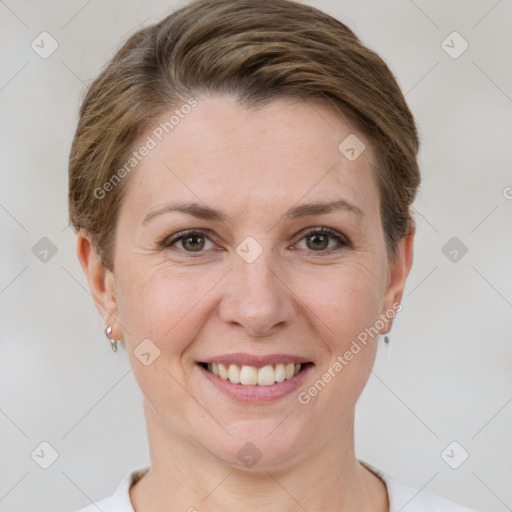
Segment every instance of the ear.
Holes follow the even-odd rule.
[[[414,221],[410,221],[408,233],[400,242],[397,248],[396,256],[389,266],[389,271],[388,284],[383,301],[383,309],[381,312],[381,318],[385,320],[385,325],[380,331],[381,335],[387,333],[391,328],[393,319],[397,311],[402,309],[397,307],[401,302],[406,281],[413,262],[413,245],[416,228]],[[395,313],[392,315],[387,314],[391,311]]]
[[[77,235],[77,255],[88,282],[89,288],[93,297],[95,305],[107,326],[111,324],[112,328],[111,338],[121,338],[121,335],[117,336],[113,333],[119,328],[117,320],[118,308],[114,284],[114,274],[104,266],[94,247],[91,236],[83,230],[80,230]]]

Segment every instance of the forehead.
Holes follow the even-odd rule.
[[[196,106],[180,116],[174,115],[177,109],[165,113],[140,139],[141,144],[151,139],[153,148],[141,159],[131,177],[126,199],[137,209],[145,210],[178,197],[209,204],[213,201],[226,207],[248,208],[252,205],[262,208],[295,203],[304,198],[304,202],[321,199],[338,200],[340,193],[353,203],[368,203],[364,208],[375,208],[378,197],[372,170],[374,160],[371,146],[364,136],[322,103],[311,101],[280,99],[258,108],[241,106],[230,96],[211,96],[198,98]],[[361,154],[354,159],[354,150],[358,153],[364,148]]]

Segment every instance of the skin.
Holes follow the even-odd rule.
[[[105,325],[113,325],[113,338],[125,340],[132,367],[143,394],[152,463],[150,471],[129,492],[135,511],[196,509],[200,511],[248,510],[293,511],[300,505],[310,512],[323,510],[384,512],[389,509],[385,484],[357,461],[354,451],[354,406],[368,379],[377,349],[377,335],[306,405],[300,404],[295,391],[273,403],[238,403],[222,394],[204,376],[196,363],[220,354],[241,352],[254,355],[284,353],[305,357],[315,365],[298,391],[306,390],[344,354],[356,337],[400,301],[412,262],[414,226],[400,244],[394,262],[388,259],[379,208],[379,196],[372,169],[375,160],[369,140],[321,103],[279,99],[257,109],[242,107],[230,96],[200,97],[198,106],[140,162],[130,177],[118,218],[113,273],[103,267],[86,232],[78,233],[78,255]],[[185,213],[169,212],[142,223],[147,214],[173,201],[196,202],[225,212],[226,221],[199,219]],[[362,216],[342,210],[295,219],[282,217],[289,208],[306,203],[342,199],[360,208]],[[367,149],[352,163],[337,148],[349,134],[357,134]],[[209,230],[212,235],[162,248],[160,242],[171,235],[191,228]],[[149,367],[142,364],[133,353],[143,339],[149,339],[160,349],[160,355]],[[250,234],[264,252],[250,265],[236,253],[237,246]],[[236,454],[247,441],[253,443],[263,455],[256,465],[247,469]],[[328,227],[349,239],[350,246],[340,246],[334,238],[316,240],[306,229]],[[392,320],[387,320],[380,333],[389,332]]]

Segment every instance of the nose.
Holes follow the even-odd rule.
[[[271,260],[264,251],[254,262],[248,263],[236,254],[232,271],[227,275],[228,279],[225,283],[225,291],[220,304],[220,315],[221,321],[245,329],[247,334],[252,337],[263,337],[275,334],[276,330],[290,324],[297,310],[295,306],[292,292],[286,283],[286,277]]]

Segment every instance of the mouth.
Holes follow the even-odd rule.
[[[268,386],[273,386],[293,379],[313,365],[310,361],[305,363],[297,362],[292,362],[272,364],[261,366],[242,365],[236,364],[213,362],[199,362],[198,364],[210,374],[230,383],[242,386],[257,386],[261,387]]]
[[[196,361],[196,365],[204,379],[206,393],[218,392],[237,402],[245,404],[268,404],[279,400],[287,396],[292,396],[305,381],[315,366],[314,362],[300,356],[291,354],[271,354],[261,355],[241,353],[218,354],[203,360]]]

